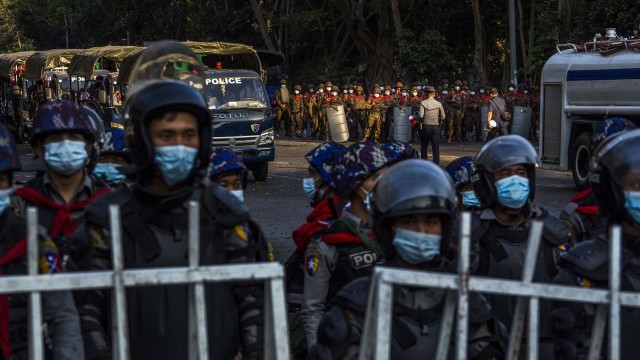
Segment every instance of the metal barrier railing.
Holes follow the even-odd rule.
[[[79,272],[51,275],[38,275],[38,220],[37,209],[31,207],[27,209],[28,259],[28,275],[20,276],[0,276],[0,294],[29,293],[29,358],[35,360],[44,359],[43,332],[43,319],[41,305],[41,292],[69,290],[68,291],[107,288],[112,289],[113,324],[112,329],[113,355],[115,359],[124,360],[129,359],[128,327],[125,288],[141,286],[161,286],[179,284],[189,284],[189,341],[188,358],[206,360],[210,351],[207,337],[205,283],[226,282],[261,281],[265,283],[264,321],[265,359],[289,359],[288,329],[284,290],[284,273],[283,266],[277,263],[266,263],[202,266],[198,265],[200,249],[199,218],[199,205],[195,202],[189,202],[189,267],[180,267],[125,270],[123,261],[120,210],[117,204],[109,206],[113,271]]]
[[[393,285],[436,288],[449,290],[444,309],[442,326],[437,349],[437,359],[446,360],[453,329],[453,318],[457,316],[456,333],[456,359],[462,360],[467,358],[468,324],[469,312],[468,295],[469,291],[519,297],[515,308],[507,359],[518,359],[525,323],[527,324],[527,359],[538,359],[538,340],[540,299],[598,304],[591,336],[589,359],[599,359],[607,321],[607,307],[609,326],[609,346],[607,359],[620,360],[620,306],[640,307],[640,293],[620,291],[621,249],[621,228],[613,225],[610,230],[610,289],[594,289],[532,282],[543,226],[541,221],[533,221],[528,242],[522,281],[507,280],[469,275],[471,213],[462,213],[460,225],[460,254],[457,274],[448,274],[380,267],[375,268],[368,303],[360,349],[359,359],[388,359],[390,350]]]

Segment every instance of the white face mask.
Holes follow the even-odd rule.
[[[338,95],[337,91],[333,91],[332,94],[333,96],[337,96]]]
[[[319,93],[323,93],[324,91],[324,89],[319,89],[318,91]]]
[[[510,87],[509,90],[511,92],[515,91],[513,90],[515,89]]]
[[[374,96],[375,97],[377,98],[381,95],[379,93],[375,93]]]
[[[348,90],[344,89],[346,90],[343,90],[343,93],[346,94],[348,93]]]
[[[385,95],[390,95],[391,92],[389,91],[385,91]]]
[[[480,91],[481,94],[484,94],[485,92],[482,88]]]
[[[312,88],[308,90],[312,93],[314,92],[314,89]]]
[[[447,95],[448,93],[448,91],[447,90],[443,90],[442,93],[442,94]]]
[[[460,90],[460,87],[459,86],[455,86],[455,90],[458,91]]]
[[[396,89],[391,89],[391,92],[395,93],[396,91]]]
[[[283,88],[283,89],[287,87],[284,83],[283,85],[282,83],[281,88]]]
[[[380,86],[380,90],[383,91],[384,91],[384,86]]]
[[[402,96],[407,96],[408,94],[406,92],[402,92]]]
[[[349,88],[348,93],[352,94],[354,92],[352,91],[354,90],[350,89]]]
[[[294,94],[298,94],[301,92],[298,90],[293,91],[296,93]]]
[[[413,96],[417,96],[418,94],[418,92],[413,92],[412,94]]]
[[[331,86],[328,86],[324,88],[328,91],[331,91],[332,86],[331,88]]]
[[[418,91],[419,90],[422,90],[422,86],[417,86]]]
[[[471,91],[470,94],[471,95],[473,96],[477,93],[475,91]]]

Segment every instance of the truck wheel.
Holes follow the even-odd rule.
[[[252,167],[252,171],[255,181],[265,181],[267,180],[268,172],[268,162],[264,161],[266,162],[261,162],[256,164]]]
[[[578,135],[573,146],[573,150],[571,154],[571,167],[574,183],[578,190],[585,190],[589,185],[589,181],[588,177],[589,173],[589,165],[591,154],[591,132],[583,132]]]

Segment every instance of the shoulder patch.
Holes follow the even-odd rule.
[[[305,257],[305,269],[306,273],[310,276],[314,276],[317,271],[319,267],[320,259],[320,253],[319,249],[315,247],[310,246],[306,248]]]

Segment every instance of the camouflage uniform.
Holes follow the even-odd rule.
[[[324,92],[317,94],[316,100],[318,112],[318,133],[319,139],[327,139],[327,134],[328,126],[326,114],[324,107],[324,103],[331,93],[328,89],[324,89],[323,85]],[[327,82],[325,86],[328,87],[332,86],[331,82]]]
[[[465,108],[465,95],[461,88],[461,83],[458,79],[455,83],[456,89],[449,94],[446,100],[451,109],[450,112],[450,116],[446,116],[446,120],[448,125],[447,142],[451,142],[454,135],[454,127],[455,129],[455,139],[458,141],[462,141],[462,124]]]
[[[374,88],[374,95],[368,99],[367,106],[369,110],[368,123],[364,133],[364,140],[370,140],[368,141],[378,142],[381,134],[381,129],[384,113],[386,106],[382,97],[375,97],[375,94],[380,94],[380,88]]]
[[[330,93],[325,98],[323,107],[324,107],[323,111],[326,119],[326,112],[328,108],[334,108],[340,105],[344,105],[343,100],[339,92],[339,88],[337,86],[333,86]],[[329,140],[330,135],[329,123],[328,125],[328,118],[325,122],[324,137],[321,139],[325,141]],[[336,92],[335,96],[332,92]]]
[[[325,93],[324,92],[324,83],[319,83],[317,91],[315,95],[314,94],[313,109],[314,116],[313,120],[313,124],[311,128],[311,135],[312,139],[316,139],[317,136],[320,132],[321,125],[323,121],[324,116],[321,105],[324,100]]]
[[[355,132],[351,135],[356,141],[359,140],[359,137],[358,124],[362,130],[363,134],[366,133],[366,129],[368,128],[368,112],[367,99],[363,92],[362,86],[358,85],[356,88],[356,93],[350,99],[353,116],[355,124]]]
[[[482,130],[481,117],[480,110],[482,106],[482,98],[479,94],[474,91],[471,91],[467,98],[466,105],[466,109],[464,121],[464,129],[463,127],[464,134],[468,134],[473,127],[475,133],[475,137],[476,141],[482,141]]]
[[[309,84],[308,89],[304,94],[303,102],[304,106],[303,129],[306,129],[311,134],[314,124],[318,121],[314,120],[316,116],[316,112],[314,108],[315,106],[315,97],[316,93],[315,93],[313,84]]]
[[[295,133],[298,138],[302,137],[303,118],[304,106],[304,101],[303,96],[301,93],[301,85],[295,85],[294,89],[294,93],[290,97],[290,104],[291,124],[290,128],[288,132],[291,134]],[[295,92],[299,92],[296,94]]]
[[[275,113],[276,111],[275,128],[276,134],[279,135],[281,126],[284,120],[285,132],[286,136],[290,136],[289,132],[289,128],[287,127],[289,114],[288,113],[288,102],[284,102],[282,94],[284,88],[286,90],[286,80],[282,79],[281,82],[281,89],[278,89],[275,94],[275,102],[276,106]]]

